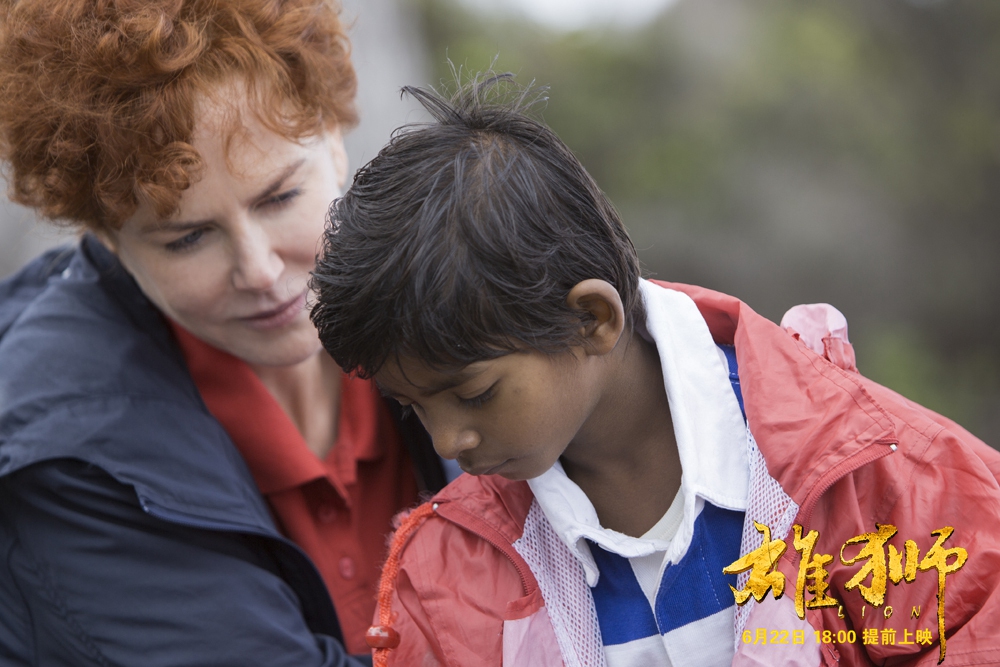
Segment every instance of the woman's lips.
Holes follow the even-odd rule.
[[[240,318],[252,328],[260,330],[270,330],[280,328],[285,326],[294,320],[305,307],[307,289],[303,292],[276,308],[263,311],[251,316]]]

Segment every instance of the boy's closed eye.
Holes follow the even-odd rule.
[[[472,396],[466,397],[461,396],[461,392],[456,392],[456,397],[461,405],[471,408],[479,408],[496,396],[499,379],[481,392]],[[383,387],[380,387],[382,395],[398,402],[402,408],[402,414],[404,418],[408,417],[414,410],[416,403],[407,398],[399,396],[389,391]]]
[[[493,398],[496,395],[499,379],[491,384],[488,388],[477,395],[467,398],[459,397],[460,402],[464,405],[474,408],[482,407],[487,402]]]

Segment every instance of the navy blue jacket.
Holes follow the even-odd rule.
[[[246,465],[221,425],[209,414],[163,319],[110,252],[89,236],[77,248],[49,252],[0,285],[0,665],[288,666],[305,667],[361,665],[366,661],[345,655],[336,613],[322,579],[306,554],[278,533]],[[421,486],[431,491],[443,485],[442,471],[420,426],[408,420],[400,428],[418,467]]]

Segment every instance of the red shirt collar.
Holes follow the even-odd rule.
[[[266,495],[294,488],[317,479],[327,478],[345,501],[350,502],[345,487],[356,480],[356,464],[358,460],[375,460],[383,455],[384,446],[375,431],[381,401],[372,383],[345,375],[343,379],[338,436],[324,462],[312,452],[294,424],[246,362],[206,343],[171,321],[171,325],[195,383],[209,411],[223,426],[246,461],[261,492]]]

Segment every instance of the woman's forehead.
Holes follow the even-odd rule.
[[[275,131],[272,123],[265,123],[243,88],[234,84],[227,84],[213,94],[200,96],[194,107],[194,125],[191,137],[191,143],[204,159],[212,159],[226,163],[229,168],[239,172],[250,170],[254,166],[269,163],[285,154],[305,151],[312,145],[323,141],[326,135],[324,130],[313,136],[300,138]]]

